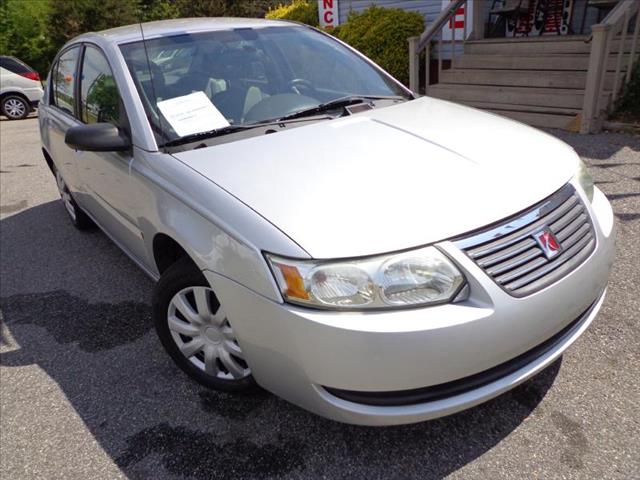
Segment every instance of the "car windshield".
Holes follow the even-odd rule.
[[[159,144],[164,145],[206,130],[212,134],[224,131],[228,132],[289,116],[319,115],[323,108],[340,107],[345,103],[391,97],[409,100],[410,94],[380,70],[329,36],[303,26],[279,26],[181,34],[121,45],[121,49]],[[208,118],[210,128],[202,127],[202,118]],[[189,111],[200,112],[187,118]]]

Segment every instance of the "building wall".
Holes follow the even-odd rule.
[[[442,8],[442,0],[339,0],[339,19],[340,23],[345,22],[351,10],[357,11],[361,11],[372,5],[375,5],[387,8],[400,8],[409,11],[414,11],[422,14],[425,20],[425,25],[431,23],[439,14]],[[572,20],[572,26],[574,33],[578,34],[581,26],[582,18],[585,8],[587,0],[574,0],[574,6]],[[596,22],[597,18],[597,10],[594,8],[589,8],[586,15],[584,34],[590,34],[590,25]],[[492,0],[472,0],[474,3],[474,7],[481,6],[486,12],[487,17],[492,4]]]
[[[387,8],[400,8],[409,11],[414,11],[423,15],[425,19],[425,25],[434,20],[441,11],[442,4],[442,0],[339,0],[339,17],[340,23],[345,22],[350,11],[361,11],[372,5],[381,6]]]

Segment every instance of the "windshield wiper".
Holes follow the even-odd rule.
[[[168,141],[163,144],[163,147],[170,147],[182,145],[204,139],[236,132],[238,131],[261,126],[257,124],[251,125],[231,125],[208,131],[191,134],[172,140]]]
[[[212,130],[188,135],[165,142],[162,146],[165,147],[170,147],[182,145],[200,140],[221,136],[244,130],[247,130],[274,125],[279,125],[287,123],[283,117],[282,119],[272,119],[251,123],[235,125],[231,125]]]
[[[409,100],[402,96],[387,96],[365,95],[350,95],[335,99],[319,105],[292,113],[279,118],[278,121],[293,119],[313,115],[335,109],[355,104],[363,103],[369,100],[387,100],[404,101]]]

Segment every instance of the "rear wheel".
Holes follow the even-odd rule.
[[[30,112],[30,107],[27,101],[23,98],[17,95],[8,95],[1,100],[0,107],[3,115],[12,120],[18,120],[26,118]]]
[[[245,391],[255,387],[255,383],[231,325],[219,301],[203,275],[187,257],[178,261],[163,274],[154,291],[153,313],[156,330],[163,346],[178,366],[191,377],[206,387],[229,392]]]
[[[80,230],[87,230],[93,228],[95,225],[91,219],[80,209],[75,201],[72,197],[66,184],[58,169],[54,169],[57,185],[62,202],[73,225]]]

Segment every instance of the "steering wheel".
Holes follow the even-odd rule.
[[[314,86],[308,80],[301,78],[296,78],[289,81],[288,85],[289,89],[299,95],[306,95],[300,91],[299,87],[302,87],[308,91],[306,92],[314,94],[309,96],[313,97],[317,96],[317,92]]]

